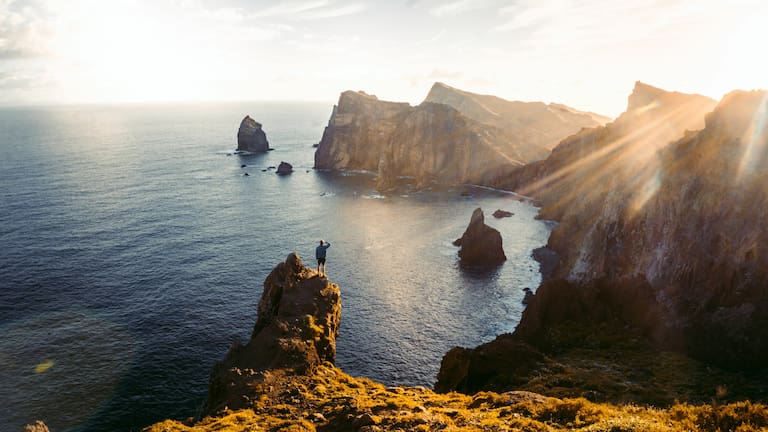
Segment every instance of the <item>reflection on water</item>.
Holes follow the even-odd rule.
[[[135,345],[129,333],[114,323],[83,311],[72,310],[63,312],[45,313],[0,326],[0,392],[3,396],[3,402],[0,408],[4,426],[28,423],[37,418],[46,419],[51,430],[63,430],[87,420],[100,406],[111,398],[117,384],[133,361],[133,352],[129,349]]]
[[[245,340],[251,332],[264,279],[290,252],[296,251],[313,267],[314,248],[320,238],[330,241],[327,272],[342,289],[343,315],[337,347],[337,364],[350,374],[370,377],[388,384],[432,385],[443,353],[455,345],[474,346],[514,329],[522,311],[522,288],[537,286],[540,276],[530,250],[545,244],[550,228],[534,218],[537,210],[507,195],[476,188],[435,187],[425,192],[405,187],[390,195],[377,194],[371,174],[312,171],[313,150],[330,112],[329,104],[226,104],[213,106],[59,108],[52,110],[0,110],[0,240],[0,395],[0,423],[12,431],[39,417],[59,431],[137,430],[163,418],[184,418],[194,415],[205,396],[209,370],[235,339]],[[496,269],[480,272],[461,268],[452,241],[462,235],[476,206],[490,214],[498,207],[515,213],[515,217],[485,220],[501,232],[508,261]],[[234,149],[237,126],[246,113],[264,124],[274,151],[261,155],[226,155]],[[296,168],[292,175],[281,177],[268,168],[286,160]]]

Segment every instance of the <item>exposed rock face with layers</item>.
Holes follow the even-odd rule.
[[[270,150],[266,135],[262,129],[262,125],[254,120],[250,116],[246,116],[241,122],[237,135],[238,143],[237,151],[258,152],[266,152]]]
[[[234,408],[247,406],[241,395],[248,393],[245,387],[265,376],[259,371],[274,370],[286,370],[292,373],[305,373],[324,362],[334,363],[341,312],[340,290],[338,286],[321,277],[313,270],[304,266],[297,254],[291,253],[284,262],[275,267],[264,282],[264,289],[258,305],[258,315],[250,341],[245,345],[236,345],[231,348],[225,359],[215,365],[210,377],[208,398],[203,412],[213,413],[225,407]]]
[[[361,92],[343,92],[334,110],[315,154],[315,167],[322,169],[358,169],[376,172],[378,189],[392,188],[398,176],[413,177],[420,187],[430,182],[490,184],[502,174],[531,161],[546,157],[553,140],[558,140],[586,125],[591,126],[600,124],[588,115],[571,109],[536,103],[509,102],[502,99],[462,92],[437,83],[427,100],[419,106],[413,107],[406,103],[386,102]],[[485,98],[494,98],[493,108],[505,107],[500,118],[490,111],[485,115],[478,115],[467,106]],[[439,93],[436,88],[446,89]]]
[[[489,226],[484,223],[484,215],[481,209],[478,208],[474,210],[469,223],[462,237],[455,241],[454,245],[462,247],[458,253],[462,263],[473,266],[494,266],[503,263],[506,259],[503,249],[501,235],[499,231]]]
[[[629,110],[612,125],[579,134],[564,141],[548,160],[522,170],[537,175],[538,184],[525,183],[520,172],[510,179],[512,184],[520,182],[544,202],[542,215],[560,220],[547,245],[561,258],[550,279],[540,286],[513,336],[548,353],[559,349],[550,329],[560,326],[602,325],[629,326],[659,348],[676,350],[708,363],[739,371],[763,370],[768,364],[768,235],[764,222],[768,212],[768,135],[765,126],[768,115],[768,92],[734,92],[726,96],[709,115],[695,116],[712,105],[705,97],[666,93],[639,83],[630,99]],[[670,141],[676,127],[678,140]],[[697,132],[684,131],[706,126]]]
[[[473,120],[499,128],[514,138],[517,146],[522,149],[528,149],[527,160],[531,161],[541,159],[564,138],[584,128],[590,128],[603,125],[611,119],[594,113],[579,111],[565,105],[552,103],[511,101],[490,95],[482,95],[460,90],[438,82],[433,85],[425,101],[449,105]]]
[[[378,189],[386,189],[394,185],[398,176],[414,177],[418,186],[425,186],[431,181],[453,183],[486,183],[499,174],[525,162],[521,154],[502,145],[509,139],[500,130],[472,121],[446,105],[426,103],[413,107],[406,103],[385,102],[364,93],[347,91],[342,94],[315,153],[315,167],[321,169],[356,169],[376,172]]]

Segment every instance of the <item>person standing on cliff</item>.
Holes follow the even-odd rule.
[[[326,250],[332,245],[328,242],[324,242],[326,241],[320,239],[319,244],[316,249],[316,258],[318,263],[318,267],[317,271],[321,276],[325,276],[326,265]]]

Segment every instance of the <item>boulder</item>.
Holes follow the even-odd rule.
[[[244,375],[256,377],[266,371],[284,370],[288,373],[305,374],[324,362],[334,363],[341,312],[340,290],[338,286],[304,265],[297,253],[290,253],[284,262],[278,264],[266,278],[257,311],[258,317],[248,344],[235,343],[230,349],[225,358],[214,366],[209,381],[209,393],[203,411],[207,413],[215,413],[224,407],[233,408],[244,406],[242,395],[247,393],[248,379],[242,379]]]
[[[258,152],[266,152],[270,150],[266,135],[262,129],[262,125],[254,120],[250,116],[246,116],[241,122],[237,136],[238,144],[237,151]]]
[[[502,239],[499,231],[485,224],[482,210],[478,208],[473,212],[468,226],[462,237],[456,240],[453,244],[461,247],[459,254],[462,263],[473,266],[493,266],[498,265],[506,260],[502,245]]]
[[[276,171],[276,174],[281,175],[288,175],[292,173],[293,172],[293,168],[291,164],[286,162],[281,161]]]
[[[510,217],[514,215],[514,213],[507,211],[499,209],[497,209],[492,215],[496,218],[501,218]]]

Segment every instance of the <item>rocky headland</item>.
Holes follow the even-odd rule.
[[[646,403],[667,404],[679,399],[703,401],[719,397],[765,400],[768,376],[768,252],[764,251],[768,235],[762,222],[768,212],[768,181],[765,168],[768,157],[768,135],[763,127],[768,93],[735,91],[718,103],[702,96],[672,93],[638,83],[629,99],[628,110],[612,124],[582,132],[563,141],[546,160],[522,168],[505,179],[505,186],[534,196],[542,202],[541,216],[559,221],[548,242],[547,251],[557,255],[556,265],[530,302],[515,332],[472,350],[457,348],[444,357],[438,389],[470,391],[486,389],[522,388],[553,394],[581,394],[595,400],[619,400],[623,397]],[[529,358],[528,366],[503,360],[517,356]]]
[[[427,99],[420,106],[384,101],[363,92],[347,91],[341,94],[315,153],[315,167],[319,169],[347,169],[371,171],[377,173],[377,187],[381,190],[392,188],[400,177],[414,178],[418,187],[424,187],[431,182],[454,183],[493,184],[501,174],[547,156],[552,143],[586,126],[595,126],[601,124],[594,117],[563,106],[516,102],[459,91],[439,83],[434,86]],[[502,114],[495,115],[493,110],[498,109]]]
[[[231,432],[260,431],[425,431],[440,430],[463,431],[499,431],[514,430],[537,431],[619,431],[642,430],[665,431],[689,430],[693,431],[728,430],[753,431],[768,426],[768,407],[747,402],[724,405],[700,405],[676,404],[667,409],[646,408],[634,405],[616,405],[595,403],[583,398],[558,398],[525,391],[481,392],[471,395],[453,392],[441,395],[423,387],[389,387],[365,378],[353,378],[334,366],[335,342],[339,327],[341,304],[339,287],[302,264],[297,254],[290,254],[285,262],[279,264],[267,277],[258,307],[258,317],[250,340],[246,345],[235,344],[222,362],[215,365],[211,374],[208,400],[201,418],[186,421],[168,420],[147,427],[146,432],[208,431]]]
[[[237,151],[253,152],[255,153],[266,152],[270,150],[269,144],[265,133],[262,129],[262,125],[247,115],[241,122],[238,130],[237,139],[238,142]]]

